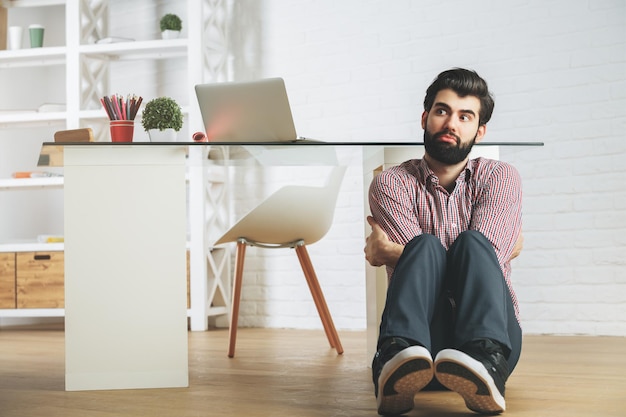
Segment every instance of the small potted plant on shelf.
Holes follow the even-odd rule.
[[[161,34],[163,39],[171,39],[178,38],[182,29],[182,21],[177,15],[173,14],[166,14],[161,18],[160,23]]]
[[[142,126],[148,133],[152,142],[167,142],[176,141],[176,133],[182,128],[183,122],[183,117],[181,109],[175,100],[169,97],[160,97],[151,100],[146,104],[142,114]]]

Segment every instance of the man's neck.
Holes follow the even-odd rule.
[[[439,179],[439,184],[450,192],[454,190],[456,180],[465,168],[467,164],[469,157],[457,164],[451,165],[443,163],[434,159],[425,153],[424,158],[427,162],[428,166]]]

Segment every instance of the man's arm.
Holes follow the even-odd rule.
[[[372,233],[366,238],[366,245],[364,249],[366,259],[371,265],[376,267],[386,265],[394,268],[404,249],[404,245],[392,242],[388,238],[388,237],[372,216],[368,216],[367,220],[372,229]],[[523,242],[524,240],[522,232],[520,231],[511,255],[509,261],[519,256],[523,248]]]
[[[405,171],[396,167],[384,171],[374,177],[369,189],[369,203],[372,216],[386,234],[390,241],[404,245],[417,236],[423,234],[418,219],[415,204],[416,199],[415,178],[408,175],[404,176]]]
[[[510,256],[509,261],[519,256],[523,248],[524,237],[523,236],[522,231],[520,231],[520,233],[516,242],[515,243],[511,257]]]
[[[521,250],[523,239],[521,232],[522,187],[520,175],[514,167],[505,163],[498,163],[489,177],[474,207],[469,229],[481,232],[493,245],[500,264],[504,267],[509,261],[518,255]]]
[[[368,216],[367,221],[372,228],[372,232],[366,239],[366,245],[364,249],[366,259],[371,265],[376,267],[384,265],[394,267],[403,252],[404,246],[390,241],[387,235],[376,222],[372,216]]]
[[[365,258],[373,266],[387,265],[389,271],[394,268],[404,249],[404,245],[416,236],[421,235],[422,230],[417,219],[417,214],[415,210],[415,182],[402,177],[403,171],[395,172],[392,168],[377,175],[370,186],[369,193],[369,200],[372,216],[368,216],[367,220],[372,228],[372,234],[365,240]]]
[[[372,228],[372,233],[366,240],[365,252],[366,258],[371,265],[376,266],[385,265],[389,268],[393,268],[402,253],[405,244],[416,236],[423,233],[418,222],[414,205],[415,197],[415,187],[404,184],[401,175],[394,173],[392,168],[376,176],[370,185],[369,194],[369,202],[372,216],[368,216],[368,222]]]

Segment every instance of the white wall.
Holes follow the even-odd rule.
[[[525,250],[513,267],[526,333],[626,335],[626,121],[626,3],[620,0],[576,0],[458,1],[432,2],[404,0],[250,0],[238,2],[234,28],[235,76],[239,79],[281,75],[286,81],[299,134],[330,140],[422,140],[419,118],[425,89],[438,72],[456,66],[473,68],[487,79],[497,99],[486,141],[544,141],[545,148],[505,152],[502,158],[517,165],[524,179],[525,205],[524,214]],[[337,325],[342,328],[363,328],[365,315],[362,261],[362,213],[359,176],[352,170],[347,179],[337,213],[337,221],[327,238],[310,249]],[[244,289],[243,325],[320,327],[295,259],[264,253],[277,258],[267,266],[258,258],[258,267],[245,276],[257,284]],[[251,20],[250,13],[261,13],[256,25],[236,25]]]
[[[517,165],[524,178],[526,248],[513,267],[526,333],[626,335],[626,120],[626,3],[622,0],[493,0],[428,2],[416,0],[233,0],[232,32],[233,76],[239,80],[270,76],[285,77],[299,134],[329,140],[422,140],[419,122],[424,91],[438,72],[456,65],[475,69],[488,80],[496,96],[496,109],[485,140],[500,141],[544,140],[545,148],[504,153],[503,158]],[[336,214],[336,222],[325,239],[309,249],[337,326],[343,329],[365,328],[362,186],[356,154],[345,179]],[[292,327],[321,327],[294,252],[248,250],[241,324],[252,326]],[[30,130],[7,129],[0,136],[0,174],[5,177],[15,170],[32,169],[40,141],[51,139],[42,129]],[[0,238],[21,238],[26,229],[36,233],[58,233],[59,207],[47,207],[48,222],[15,212],[13,203],[3,194],[0,209],[4,217]],[[284,173],[238,176],[240,183],[257,184],[255,195],[238,194],[235,208],[240,215],[253,205],[252,200],[268,193],[279,184]],[[147,8],[153,15],[154,3],[147,0],[115,1],[116,7],[127,7],[128,16],[145,16],[136,9]],[[133,91],[153,91],[155,87],[150,67],[133,80]],[[116,22],[121,35],[132,36],[128,19]],[[54,88],[38,101],[57,101]],[[13,76],[0,80],[0,84],[9,89]],[[260,186],[265,178],[276,180],[266,188]],[[158,90],[170,94],[169,82]],[[125,90],[114,78],[111,84]],[[11,198],[31,198],[24,193]]]

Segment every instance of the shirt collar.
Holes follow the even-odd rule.
[[[418,161],[417,167],[417,174],[418,178],[421,183],[428,183],[432,182],[432,177],[437,178],[433,171],[429,167],[425,159],[423,158]],[[462,172],[457,179],[456,182],[463,181],[468,182],[471,178],[474,171],[474,159],[469,159],[464,170],[465,176]]]

